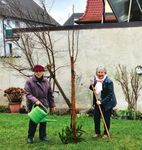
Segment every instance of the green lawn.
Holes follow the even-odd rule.
[[[103,138],[96,139],[92,138],[92,135],[94,131],[93,128],[93,121],[92,117],[83,117],[77,118],[77,123],[79,124],[83,124],[83,129],[87,132],[82,136],[85,140],[77,144],[62,144],[62,143],[59,138],[58,133],[61,132],[62,128],[70,124],[70,116],[49,116],[49,118],[53,118],[57,120],[57,122],[52,122],[48,123],[47,131],[48,135],[48,142],[43,142],[39,141],[38,136],[38,129],[34,140],[34,144],[28,144],[26,140],[27,134],[28,118],[26,114],[5,114],[1,113],[0,116],[0,150],[54,150],[142,150],[142,121],[134,121],[118,120],[112,119],[112,121],[110,133],[112,137],[110,140],[102,139]]]

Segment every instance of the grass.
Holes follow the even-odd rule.
[[[83,128],[86,132],[87,133],[83,134],[84,141],[80,142],[77,144],[62,144],[58,135],[59,132],[61,132],[62,128],[70,124],[70,116],[58,116],[54,115],[48,117],[53,118],[57,120],[57,122],[49,122],[47,128],[48,138],[48,142],[43,142],[39,141],[38,136],[38,130],[37,130],[34,141],[34,144],[28,144],[26,140],[27,136],[28,124],[28,118],[26,114],[5,114],[1,113],[0,116],[0,150],[65,150],[119,150],[142,150],[142,123],[141,121],[137,121],[119,120],[112,119],[110,133],[112,137],[110,140],[102,139],[103,138],[96,139],[92,138],[93,132],[94,132],[93,121],[92,117],[86,117],[84,116],[76,119],[78,124],[83,124]]]

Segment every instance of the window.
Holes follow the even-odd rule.
[[[10,21],[11,20],[7,19],[7,25],[10,26]]]
[[[21,51],[19,47],[16,46],[18,45],[15,45],[12,41],[8,41],[6,42],[5,43],[5,48],[3,52],[2,52],[0,57],[15,57],[16,58],[21,57]]]
[[[11,57],[13,53],[12,50],[12,43],[8,43],[9,49],[9,54]]]

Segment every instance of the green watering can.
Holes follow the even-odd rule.
[[[45,106],[41,104],[42,105],[35,106],[37,105],[33,105],[32,109],[28,114],[29,118],[34,122],[36,123],[45,122],[53,122],[57,121],[53,119],[49,119],[47,118],[48,112],[48,110]]]

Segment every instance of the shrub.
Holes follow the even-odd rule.
[[[139,111],[131,111],[127,109],[125,110],[120,110],[114,113],[116,114],[112,116],[114,117],[112,118],[119,119],[133,120],[142,120],[142,113]]]
[[[28,113],[26,107],[24,105],[20,108],[19,112],[22,114]]]
[[[63,144],[74,143],[73,128],[71,127],[65,126],[67,127],[63,128],[61,133],[59,133],[59,136]],[[81,138],[82,134],[86,132],[83,130],[82,129],[82,125],[79,126],[78,125],[76,130],[77,134],[77,142],[79,142],[83,140],[83,138]]]
[[[128,105],[128,109],[130,112],[128,113],[131,113],[133,111],[137,111],[137,104],[138,98],[140,95],[140,91],[142,88],[141,78],[134,68],[133,70],[132,68],[131,72],[128,72],[126,66],[122,65],[122,66],[119,64],[116,71],[115,78],[121,86],[123,92],[124,94],[126,102],[127,100]]]
[[[0,113],[9,113],[9,110],[7,106],[2,106],[1,104],[0,109]]]

